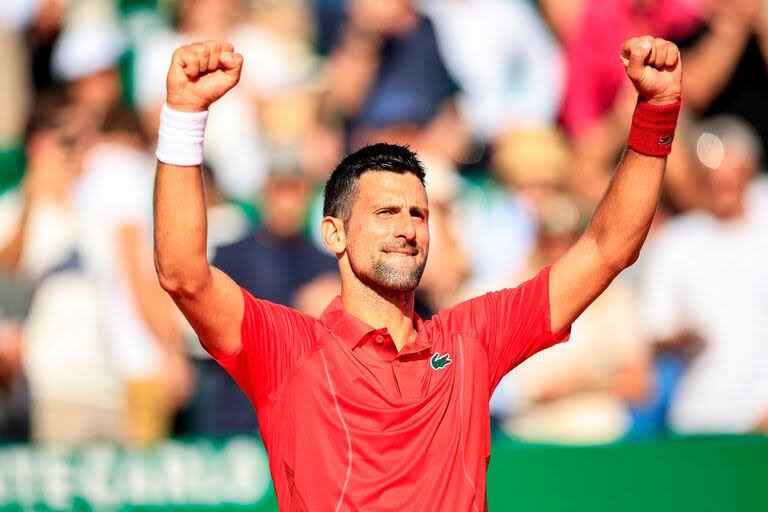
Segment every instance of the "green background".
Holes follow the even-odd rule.
[[[493,511],[768,511],[768,438],[759,436],[678,438],[582,447],[523,444],[502,436],[495,436],[488,476],[489,509]],[[256,438],[239,437],[228,439],[200,439],[167,441],[147,451],[130,451],[115,445],[92,445],[74,450],[56,450],[24,445],[0,447],[0,511],[57,511],[61,510],[100,511],[277,511],[263,448]]]

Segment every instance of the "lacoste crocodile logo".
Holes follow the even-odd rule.
[[[434,353],[430,360],[431,365],[434,370],[438,370],[443,368],[452,363],[450,356],[448,353],[442,356],[439,355],[439,351]]]

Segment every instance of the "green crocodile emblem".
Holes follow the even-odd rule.
[[[437,352],[430,358],[430,364],[434,370],[439,370],[452,363],[450,356],[447,352],[444,356],[439,356],[439,352]]]

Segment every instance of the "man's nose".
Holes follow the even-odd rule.
[[[401,236],[410,242],[416,239],[416,226],[413,218],[407,211],[398,215],[395,236]]]

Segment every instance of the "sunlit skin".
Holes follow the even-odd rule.
[[[358,181],[348,220],[327,216],[322,223],[323,236],[326,246],[336,254],[339,264],[342,287],[341,297],[348,311],[373,327],[380,328],[395,318],[402,328],[389,329],[397,346],[401,347],[413,338],[412,315],[415,289],[418,285],[426,263],[429,249],[428,204],[426,192],[418,177],[410,173],[400,174],[389,172],[365,172]]]

